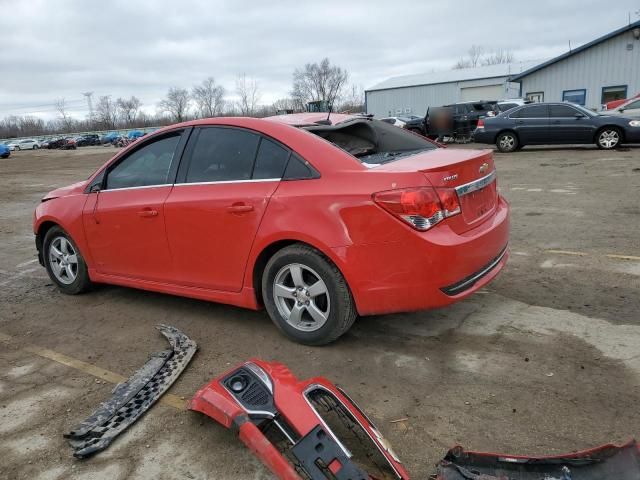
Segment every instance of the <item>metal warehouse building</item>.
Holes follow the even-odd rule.
[[[397,116],[403,114],[425,115],[428,107],[439,106],[462,101],[494,100],[520,97],[520,85],[510,81],[510,77],[530,69],[541,62],[523,62],[447,71],[394,77],[380,83],[366,90],[365,94],[366,112],[378,116]]]
[[[580,104],[590,108],[599,108],[603,103],[613,100],[631,97],[640,92],[640,20],[608,34],[515,76],[510,80],[520,82],[522,96],[537,101],[557,102],[568,101]]]

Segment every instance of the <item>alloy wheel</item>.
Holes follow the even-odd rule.
[[[599,136],[599,142],[602,147],[609,149],[613,148],[620,142],[620,137],[619,133],[615,130],[604,130]]]
[[[515,139],[513,136],[509,135],[504,135],[500,140],[500,147],[505,150],[510,150],[514,148],[515,144]]]
[[[58,236],[51,241],[49,249],[49,263],[52,271],[57,280],[66,285],[73,283],[76,279],[78,274],[78,256],[73,246],[65,236]]]
[[[282,267],[275,276],[273,283],[273,294],[276,306],[280,315],[293,327],[304,332],[312,332],[321,328],[328,320],[330,312],[330,300],[327,286],[317,272],[305,265],[297,263],[293,263]]]

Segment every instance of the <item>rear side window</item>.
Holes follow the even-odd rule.
[[[306,161],[294,153],[292,153],[282,180],[295,180],[319,178],[320,174]]]
[[[289,151],[281,146],[270,140],[263,137],[260,143],[252,176],[253,179],[281,179],[289,156]]]
[[[548,118],[548,107],[545,105],[532,105],[524,107],[516,112],[511,116],[514,118]]]
[[[622,107],[625,109],[636,109],[640,108],[640,100],[633,102],[625,106]]]
[[[170,167],[180,138],[180,134],[175,134],[152,142],[143,146],[127,156],[107,173],[107,189],[126,188],[167,184]]]
[[[234,128],[214,127],[200,129],[191,154],[191,159],[186,178],[187,183],[247,180],[251,179],[252,170],[260,138],[257,134],[244,130]]]

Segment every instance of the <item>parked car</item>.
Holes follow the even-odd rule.
[[[618,107],[601,112],[602,113],[608,115],[619,115],[627,117],[640,118],[640,98],[635,98],[633,99],[627,100],[618,106]]]
[[[121,138],[120,134],[116,132],[111,132],[102,136],[100,139],[101,144],[111,144]]]
[[[379,120],[401,128],[403,128],[412,131],[416,133],[424,134],[425,131],[424,126],[424,118],[414,115],[407,115],[409,116],[390,117],[386,117]]]
[[[496,102],[495,105],[496,113],[505,112],[513,108],[527,104],[532,103],[530,100],[518,99],[509,99],[507,100],[501,100]]]
[[[49,149],[56,149],[61,148],[64,143],[66,142],[65,138],[61,137],[55,137],[57,138],[52,138],[47,141],[46,144],[46,148]]]
[[[613,100],[604,104],[602,108],[603,111],[615,110],[615,109],[623,104],[628,102],[631,100],[640,98],[640,93],[639,93],[634,96],[635,97],[622,99],[614,100]]]
[[[40,148],[39,142],[33,139],[23,139],[14,141],[9,144],[9,148],[12,150],[35,150]]]
[[[435,138],[441,136],[441,128],[436,128],[431,118],[430,112],[435,110],[440,118],[443,111],[448,111],[452,121],[451,130],[460,136],[466,135],[471,136],[480,118],[492,116],[496,114],[496,101],[481,101],[479,102],[464,102],[438,107],[434,109],[430,108],[427,111],[424,122],[425,126],[425,134],[431,138]]]
[[[0,158],[4,158],[3,159],[9,158],[9,157],[11,153],[11,149],[7,146],[9,145],[1,144],[0,145]]]
[[[79,147],[87,146],[100,145],[100,139],[99,135],[95,134],[86,134],[76,138],[76,145]]]
[[[119,152],[87,180],[49,192],[35,210],[34,227],[39,258],[53,281],[63,293],[76,294],[86,290],[92,282],[116,284],[215,301],[256,309],[264,306],[277,327],[294,341],[316,345],[331,342],[348,330],[357,316],[440,307],[461,300],[490,282],[506,264],[510,208],[496,190],[496,171],[490,151],[441,149],[426,139],[380,121],[349,115],[332,114],[327,125],[327,113],[306,113],[266,118],[210,118],[169,126],[139,140]]]
[[[77,142],[76,137],[65,137],[58,148],[65,150],[73,149],[77,149]]]
[[[563,103],[534,103],[510,110],[491,118],[486,118],[480,121],[474,133],[474,138],[477,143],[495,144],[501,152],[511,152],[528,145],[555,144],[596,144],[599,148],[606,149],[616,148],[622,144],[640,142],[640,120],[618,116],[602,115],[575,104]]]

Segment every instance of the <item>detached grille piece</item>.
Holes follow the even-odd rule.
[[[160,324],[157,329],[166,337],[172,348],[154,354],[141,369],[136,372],[126,381],[116,386],[110,399],[103,403],[85,420],[65,435],[74,450],[73,455],[78,458],[85,458],[108,447],[115,437],[132,424],[156,402],[174,382],[187,365],[197,350],[196,343],[176,328]]]

